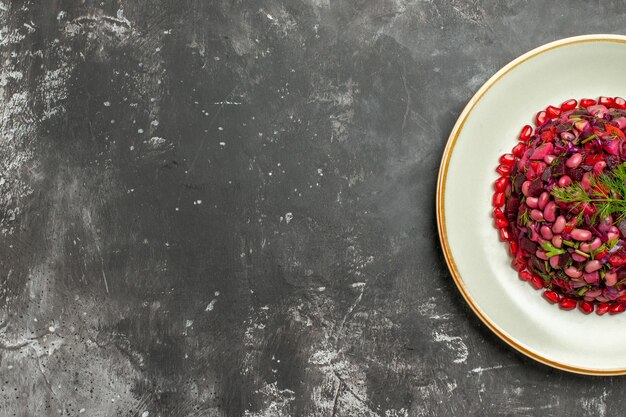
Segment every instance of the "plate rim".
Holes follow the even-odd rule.
[[[511,347],[528,357],[551,367],[572,373],[597,376],[613,376],[626,374],[626,368],[614,369],[605,369],[589,368],[569,365],[546,357],[525,346],[513,337],[509,335],[490,319],[484,313],[468,292],[450,250],[447,233],[445,215],[445,192],[447,175],[451,157],[458,138],[468,117],[474,108],[492,86],[504,76],[519,65],[530,59],[548,51],[561,47],[579,43],[598,42],[613,42],[626,44],[626,36],[613,34],[591,34],[560,39],[544,44],[521,55],[504,66],[484,83],[468,102],[459,116],[448,138],[442,157],[438,174],[436,194],[436,216],[440,242],[446,263],[456,285],[466,302],[482,322],[503,341]]]

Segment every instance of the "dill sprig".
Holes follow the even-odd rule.
[[[596,176],[591,176],[590,180],[591,186],[589,190],[585,190],[580,181],[564,187],[554,187],[551,192],[557,201],[573,204],[575,208],[580,210],[579,215],[582,215],[582,204],[589,204],[595,206],[595,211],[593,219],[602,218],[617,214],[618,216],[614,221],[616,223],[626,218],[626,163],[622,163],[607,173]]]

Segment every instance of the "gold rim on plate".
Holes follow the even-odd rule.
[[[602,376],[621,375],[626,374],[626,369],[605,370],[572,366],[552,360],[539,354],[524,346],[500,328],[484,314],[468,292],[450,251],[446,229],[445,208],[445,190],[448,167],[457,140],[469,115],[488,90],[505,75],[522,63],[545,52],[561,47],[579,43],[596,42],[609,42],[626,43],[626,36],[600,34],[572,37],[563,39],[543,45],[524,54],[512,61],[501,69],[484,84],[471,99],[465,107],[454,126],[446,145],[442,158],[438,175],[436,205],[437,221],[440,241],[446,262],[457,286],[465,300],[482,322],[486,325],[499,337],[509,345],[521,353],[546,365],[566,371],[580,374]]]

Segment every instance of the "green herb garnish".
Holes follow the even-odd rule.
[[[548,241],[541,242],[541,246],[544,251],[546,251],[546,256],[549,257],[562,254],[566,251],[563,249],[556,248],[553,244]]]
[[[608,173],[590,177],[591,188],[587,192],[582,185],[580,181],[564,187],[554,187],[550,193],[559,201],[567,203],[573,203],[574,207],[580,209],[582,214],[582,203],[591,204],[596,208],[592,221],[595,221],[598,217],[605,218],[611,215],[617,214],[618,218],[613,221],[616,223],[626,218],[626,163],[622,163]]]

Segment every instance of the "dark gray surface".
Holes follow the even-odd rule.
[[[436,174],[447,136],[463,105],[489,76],[511,59],[536,46],[563,37],[586,33],[616,33],[624,27],[624,2],[458,1],[333,1],[325,0],[203,1],[199,0],[71,1],[4,1],[0,5],[1,104],[0,179],[0,338],[0,416],[452,416],[465,415],[620,416],[624,408],[624,379],[580,377],[553,370],[516,354],[486,329],[463,303],[445,266],[437,239],[434,204]]]

